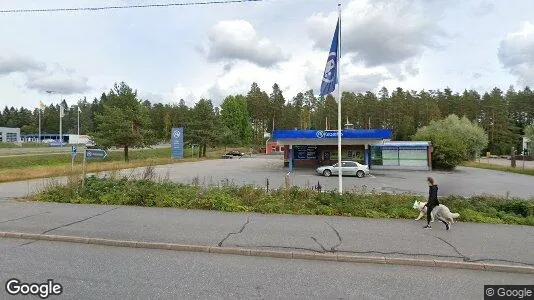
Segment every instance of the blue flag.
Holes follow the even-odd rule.
[[[338,82],[337,74],[338,64],[338,45],[339,27],[340,23],[338,18],[336,29],[333,38],[327,61],[323,76],[321,85],[320,96],[327,95],[331,93],[335,90],[335,86]]]

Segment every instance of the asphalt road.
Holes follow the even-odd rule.
[[[426,176],[432,176],[436,179],[439,186],[439,196],[456,195],[466,196],[487,194],[516,197],[533,200],[534,192],[533,177],[528,175],[509,173],[498,171],[473,168],[459,167],[452,172],[435,171],[371,170],[371,176],[363,178],[349,177],[343,177],[343,187],[345,191],[369,191],[393,193],[403,193],[428,195],[428,187],[426,183]],[[283,162],[280,156],[254,156],[237,159],[225,159],[178,163],[154,167],[155,179],[167,179],[175,182],[190,183],[197,182],[202,185],[212,185],[233,184],[240,185],[247,184],[265,188],[268,180],[270,189],[284,186],[284,177],[289,169],[283,167]],[[22,197],[34,192],[51,182],[66,182],[63,177],[53,179],[41,179],[7,183],[0,183],[0,198]],[[338,177],[327,177],[316,175],[313,168],[296,168],[291,175],[291,181],[293,185],[312,188],[319,182],[324,190],[338,190]],[[137,168],[120,171],[119,174],[131,177],[140,177],[147,168]],[[97,176],[105,176],[107,172],[102,172]]]
[[[195,245],[241,247],[272,250],[320,252],[333,249],[337,253],[377,256],[435,259],[503,264],[527,265],[534,266],[534,226],[491,225],[456,222],[448,232],[442,224],[435,223],[431,230],[421,228],[426,221],[316,216],[268,215],[249,213],[227,213],[215,211],[185,210],[169,208],[150,208],[140,207],[0,201],[0,231],[76,236],[150,242],[165,242]],[[414,218],[419,214],[414,211]]]
[[[475,194],[489,194],[534,199],[534,193],[533,176],[473,168],[459,167],[454,171],[448,172],[438,171],[371,170],[371,176],[363,178],[349,177],[343,177],[343,186],[345,191],[368,191],[419,194],[428,195],[427,176],[432,176],[437,180],[440,196],[453,195],[469,196]],[[154,167],[158,178],[167,178],[172,181],[187,183],[191,183],[195,180],[204,185],[216,185],[225,183],[242,184],[247,184],[265,187],[268,179],[271,188],[277,188],[284,185],[284,175],[288,172],[288,168],[284,168],[282,158],[278,156],[257,156],[238,159],[201,161],[159,166]],[[338,177],[327,177],[316,175],[314,168],[295,168],[291,178],[293,184],[302,187],[313,187],[319,182],[324,189],[331,190],[338,190]],[[145,167],[136,169],[123,171],[122,174],[129,176],[137,176],[143,173]]]
[[[0,239],[0,276],[2,283],[0,299],[20,299],[21,297],[9,296],[5,290],[5,283],[12,277],[28,283],[41,282],[51,279],[62,285],[64,292],[59,296],[52,296],[47,299],[430,299],[483,299],[484,284],[532,284],[532,275],[492,273],[463,270],[357,264],[332,262],[289,260],[272,258],[250,257],[128,248],[119,248],[89,245],[46,242],[36,242],[29,244],[23,240]]]

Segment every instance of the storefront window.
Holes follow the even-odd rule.
[[[6,141],[9,142],[16,142],[17,140],[17,133],[6,133]]]

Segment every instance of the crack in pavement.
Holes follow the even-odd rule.
[[[327,250],[315,237],[311,236],[310,238],[316,243],[320,246],[323,251],[321,253],[331,252],[334,253],[336,252],[338,247],[341,246],[342,242],[342,238],[340,234],[336,228],[327,222],[325,220],[325,222],[336,234],[338,238],[339,242],[339,243],[331,247],[330,250]]]
[[[332,225],[325,221],[325,223],[329,225],[338,237],[339,243],[331,248],[330,252],[315,238],[311,237],[322,249],[324,251],[314,251],[321,253],[329,252],[333,253],[340,253],[363,254],[371,254],[394,255],[417,256],[422,256],[444,258],[452,258],[461,259],[465,262],[473,262],[492,261],[499,262],[512,263],[529,266],[534,266],[534,264],[510,260],[505,259],[485,258],[473,259],[461,253],[454,245],[442,238],[434,235],[429,235],[437,239],[438,239],[452,248],[458,255],[442,255],[438,254],[418,253],[411,253],[398,251],[394,251],[388,252],[371,250],[367,251],[360,251],[340,250],[336,249],[342,244],[342,238],[338,231]]]
[[[247,221],[246,221],[238,232],[232,232],[228,233],[226,237],[221,240],[218,244],[218,247],[221,247],[226,239],[227,239],[232,235],[238,234],[242,233],[245,228],[250,221],[250,218],[247,217]]]
[[[29,215],[26,216],[13,219],[9,219],[4,221],[0,221],[0,225],[2,223],[5,223],[9,222],[23,219],[35,216],[44,214],[49,213],[51,212],[42,212],[40,213]]]
[[[437,239],[438,239],[451,247],[465,262],[470,261],[470,258],[464,255],[453,245],[449,242],[442,238],[437,236],[431,235],[433,237]]]
[[[336,234],[338,238],[339,242],[338,244],[337,244],[330,248],[332,252],[336,252],[338,247],[341,246],[342,242],[342,238],[340,234],[336,229],[336,228],[327,222],[325,220],[325,222]]]
[[[50,229],[43,232],[40,234],[45,234],[50,232],[54,230],[70,226],[71,225],[83,222],[90,219],[104,214],[117,209],[120,207],[116,207],[105,211],[88,217],[83,219],[66,224]]]
[[[465,259],[465,256],[447,255],[436,254],[420,253],[411,253],[394,251],[390,252],[376,251],[372,250],[368,251],[357,251],[344,250],[336,252],[340,253],[361,254],[374,254],[391,255],[398,254],[396,255],[417,256],[437,257],[440,258],[450,258]],[[494,261],[503,262],[514,263],[529,266],[534,266],[534,264],[526,263],[522,262],[503,259],[483,258],[473,260],[470,259],[465,262],[469,262]]]
[[[310,238],[321,247],[322,251],[323,249],[322,253],[328,252],[328,251],[315,237],[311,236]]]

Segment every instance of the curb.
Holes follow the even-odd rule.
[[[363,256],[329,253],[316,253],[263,250],[243,248],[194,245],[167,243],[145,242],[126,240],[114,240],[99,238],[93,238],[73,236],[48,235],[27,233],[7,232],[0,232],[0,237],[6,238],[23,239],[77,243],[121,247],[170,250],[179,251],[224,254],[278,258],[329,261],[394,265],[404,265],[424,267],[459,269],[465,269],[483,271],[514,273],[530,274],[534,274],[534,267],[528,266],[502,265],[492,264],[449,261],[402,258]]]

